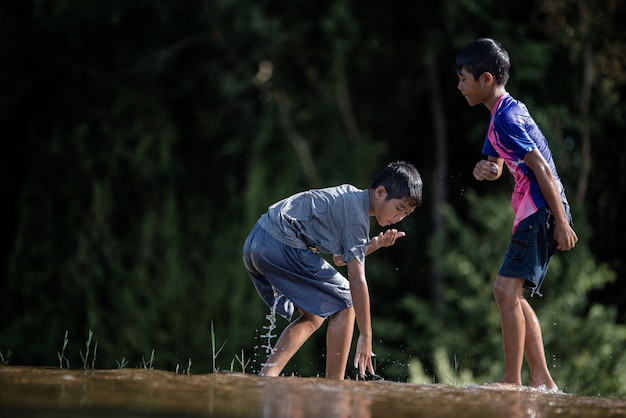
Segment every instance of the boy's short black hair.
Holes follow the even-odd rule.
[[[410,163],[403,161],[398,161],[390,163],[380,171],[371,183],[371,188],[374,189],[379,186],[384,186],[387,192],[386,200],[395,199],[401,199],[408,198],[415,207],[419,207],[422,202],[422,190],[423,186],[421,177],[417,169]]]
[[[483,73],[488,72],[493,75],[496,81],[500,85],[506,85],[509,78],[510,64],[509,54],[498,41],[490,38],[479,38],[471,43],[461,50],[456,59],[456,63],[457,73],[460,74],[463,68],[477,80]]]

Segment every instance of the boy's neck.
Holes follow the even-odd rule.
[[[490,113],[493,109],[493,108],[504,95],[508,94],[504,86],[498,86],[493,92],[493,94],[490,99],[484,102],[485,106],[489,109]]]

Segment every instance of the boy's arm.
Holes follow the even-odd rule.
[[[524,160],[527,165],[534,173],[536,177],[543,195],[554,216],[555,220],[554,238],[557,243],[557,249],[564,251],[569,250],[573,248],[578,240],[578,237],[570,225],[561,200],[560,191],[555,178],[549,166],[539,151],[536,149],[525,155]]]
[[[360,374],[364,375],[366,371],[374,375],[372,359],[373,354],[372,349],[372,340],[373,338],[371,324],[369,291],[366,279],[364,266],[355,258],[347,263],[348,277],[350,284],[350,288],[359,334],[354,361],[354,366],[358,369]]]
[[[383,232],[385,233],[381,232],[375,237],[370,240],[370,245],[366,251],[365,256],[369,255],[382,247],[386,247],[394,245],[396,240],[399,238],[406,236],[405,232],[394,229],[390,229]],[[334,263],[338,266],[343,266],[347,264],[343,260],[343,255],[339,254],[334,254],[333,259]]]

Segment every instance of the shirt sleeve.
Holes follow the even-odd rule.
[[[511,150],[519,159],[523,159],[527,154],[536,148],[536,144],[529,135],[526,129],[526,122],[522,115],[514,115],[504,114],[499,118],[497,119],[494,127],[500,142],[504,148]]]
[[[365,254],[370,244],[368,241],[367,243],[361,244],[356,245],[346,251],[343,256],[343,261],[347,263],[348,262],[356,258],[360,264],[365,265]]]
[[[346,211],[344,215],[345,222],[342,235],[343,259],[346,263],[356,258],[362,265],[365,265],[365,254],[370,245],[369,233],[370,231],[370,218],[367,209],[369,200],[361,200],[362,207],[356,211],[354,205],[347,206],[343,209]]]
[[[489,137],[486,137],[484,142],[482,151],[485,155],[493,157],[499,157],[498,153],[492,145],[488,138]]]

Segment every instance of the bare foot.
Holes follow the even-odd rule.
[[[549,378],[545,380],[538,380],[529,382],[529,386],[535,388],[539,388],[543,387],[549,390],[558,390],[558,388],[554,381],[550,378]]]
[[[521,385],[511,383],[491,382],[487,382],[486,384],[480,385],[474,387],[482,389],[499,390],[518,391],[523,390],[523,386]]]

